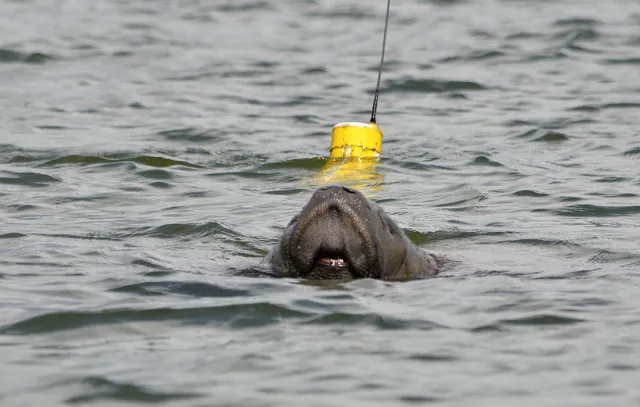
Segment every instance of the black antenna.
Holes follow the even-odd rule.
[[[390,11],[390,0],[388,0],[387,5],[386,16],[384,30],[382,50],[380,65],[379,69],[376,89],[373,104],[372,113],[370,121],[372,123],[376,123],[376,115],[380,86],[381,75],[383,66],[385,48],[386,44],[387,30]]]

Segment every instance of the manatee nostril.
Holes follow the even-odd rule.
[[[344,186],[343,185],[343,190],[349,193],[354,194],[356,193],[355,190],[352,189],[348,187]]]

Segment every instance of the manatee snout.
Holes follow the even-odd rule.
[[[278,243],[265,259],[279,275],[311,279],[355,279],[359,278],[402,279],[436,274],[435,261],[411,243],[402,230],[377,204],[367,199],[361,192],[348,187],[334,185],[317,189],[307,203],[298,214],[291,219]]]

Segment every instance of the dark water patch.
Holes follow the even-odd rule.
[[[185,161],[175,160],[163,157],[142,155],[142,156],[117,157],[103,156],[68,155],[47,161],[38,166],[50,166],[67,165],[71,164],[76,165],[87,165],[111,163],[123,163],[130,162],[153,167],[160,168],[175,166],[181,166],[193,168],[205,168],[198,165],[190,163]]]
[[[264,191],[262,192],[269,195],[281,195],[285,196],[294,195],[299,195],[299,194],[308,192],[308,190],[299,188],[289,188],[287,189],[270,190]]]
[[[569,140],[569,137],[563,133],[551,131],[548,131],[538,137],[533,139],[532,141],[537,142],[561,142]]]
[[[635,205],[629,206],[607,206],[584,204],[579,205],[572,205],[564,208],[552,210],[552,212],[557,215],[571,217],[615,217],[632,215],[640,213],[640,206]]]
[[[33,187],[45,187],[51,184],[63,182],[62,180],[56,177],[40,173],[30,172],[19,172],[3,171],[10,175],[15,175],[12,177],[0,177],[0,184],[17,185]]]
[[[559,40],[563,40],[567,41],[567,45],[572,44],[577,41],[593,41],[599,39],[601,35],[597,30],[589,27],[574,27],[569,29],[558,32],[552,35],[552,39]]]
[[[640,109],[640,102],[620,102],[618,103],[592,104],[581,105],[567,109],[567,110],[572,111],[596,112],[598,111],[612,109],[625,109],[629,108],[634,109]]]
[[[136,259],[131,262],[132,265],[136,266],[140,266],[148,268],[150,268],[158,270],[167,270],[165,266],[158,264],[146,259]]]
[[[601,23],[599,20],[588,18],[573,17],[567,18],[559,19],[553,22],[553,26],[560,27],[591,27],[601,25]]]
[[[437,61],[439,63],[467,62],[480,61],[490,60],[497,59],[506,55],[506,53],[502,51],[496,50],[475,50],[463,55],[456,55],[448,57],[443,58]]]
[[[622,153],[624,157],[625,156],[633,156],[640,155],[640,147],[637,147],[630,149]]]
[[[59,125],[49,124],[45,124],[47,125],[39,125],[33,126],[41,130],[66,130],[71,129],[71,127]]]
[[[208,197],[213,196],[212,192],[210,191],[190,191],[192,192],[188,192],[182,193],[180,195],[181,197],[190,198],[204,198]]]
[[[561,142],[569,140],[568,136],[562,133],[551,130],[539,129],[534,129],[525,132],[516,136],[516,137],[529,139],[534,142],[551,142],[549,143]]]
[[[35,209],[39,209],[39,207],[34,205],[26,204],[11,204],[6,207],[9,209],[11,209],[17,212],[21,212]]]
[[[289,107],[303,106],[312,105],[321,100],[319,97],[306,95],[301,95],[293,97],[280,101],[270,101],[260,102],[260,104],[265,106],[272,107],[282,108]]]
[[[608,249],[604,249],[589,258],[588,261],[590,263],[595,263],[600,264],[619,261],[624,260],[633,260],[640,261],[640,255],[629,253],[614,252],[614,251]]]
[[[161,281],[163,282],[148,282],[129,284],[112,289],[109,291],[149,296],[162,296],[172,294],[182,295],[200,298],[209,297],[219,298],[240,297],[247,297],[252,295],[251,291],[246,290],[229,288],[218,285],[200,282]]]
[[[56,239],[62,238],[65,239],[92,240],[101,241],[118,241],[122,240],[121,238],[116,236],[112,236],[100,233],[81,234],[59,233],[32,233],[36,236],[48,237]]]
[[[624,177],[619,177],[611,176],[609,177],[604,177],[593,180],[593,182],[606,183],[613,183],[624,182],[632,180],[632,178]]]
[[[145,178],[152,179],[162,180],[166,180],[174,178],[173,174],[171,172],[164,170],[158,169],[155,169],[151,170],[147,170],[138,172],[137,175],[138,175]]]
[[[384,316],[377,313],[366,313],[360,314],[340,312],[333,312],[308,319],[301,324],[306,325],[334,325],[351,327],[358,326],[369,326],[383,330],[401,330],[405,329],[430,330],[446,327],[427,320],[417,320],[403,319],[396,317],[388,316]]]
[[[636,65],[640,64],[640,57],[630,57],[626,58],[606,58],[602,60],[602,63],[612,65]]]
[[[197,238],[210,237],[220,235],[237,238],[242,237],[238,233],[216,221],[199,224],[179,223],[162,225],[157,227],[149,228],[142,228],[132,232],[121,234],[122,237],[137,237],[144,236],[155,237],[165,239],[188,238]]]
[[[20,164],[29,163],[37,161],[39,161],[43,158],[40,157],[27,155],[19,154],[21,155],[16,155],[9,158],[6,162],[12,164]]]
[[[590,193],[589,195],[606,197],[607,198],[638,198],[640,195],[632,193],[611,193],[593,192],[595,193]]]
[[[130,309],[110,310],[104,310],[92,312],[66,311],[54,312],[28,318],[23,320],[0,328],[0,333],[10,335],[22,335],[41,334],[78,329],[87,327],[125,323],[178,321],[182,324],[208,325],[221,323],[233,328],[245,328],[262,326],[280,323],[284,319],[299,319],[310,315],[278,305],[264,302],[242,304],[176,309],[178,308],[161,308],[141,310]]]
[[[64,196],[54,197],[50,199],[50,202],[57,204],[63,204],[77,202],[92,202],[109,199],[109,195],[92,195],[90,196],[71,196],[73,197]]]
[[[457,81],[437,80],[423,79],[406,78],[402,79],[388,80],[380,91],[385,93],[400,92],[436,93],[467,91],[477,91],[487,89],[484,86],[474,82],[468,81]],[[373,90],[371,90],[367,93],[374,94]]]
[[[578,202],[583,200],[585,199],[581,197],[571,196],[560,196],[556,198],[555,197],[555,201],[560,202]]]
[[[295,122],[306,124],[319,124],[323,123],[324,120],[325,119],[317,115],[305,114],[296,114],[291,117]]]
[[[470,1],[468,0],[418,0],[418,3],[432,4],[441,6],[456,5],[467,3]]]
[[[523,32],[519,32],[508,34],[506,35],[505,39],[509,41],[510,40],[529,40],[534,39],[541,38],[545,35],[541,33],[537,33],[522,31]]]
[[[473,208],[477,204],[489,198],[485,195],[477,191],[474,193],[470,194],[470,196],[454,200],[447,202],[440,203],[436,203],[432,205],[434,207],[443,208],[447,210],[457,211],[460,210],[467,210]]]
[[[101,376],[89,376],[84,378],[66,380],[51,386],[51,389],[71,386],[75,388],[79,385],[87,390],[75,390],[69,392],[77,394],[66,398],[65,403],[73,405],[86,405],[90,403],[118,402],[133,403],[164,403],[177,400],[180,401],[201,397],[201,394],[193,392],[170,392],[159,390],[153,390],[147,387],[135,384],[112,380]]]
[[[500,163],[489,158],[485,156],[477,156],[468,164],[471,165],[477,165],[495,167],[505,167]]]
[[[455,361],[460,359],[453,355],[448,354],[428,353],[415,353],[408,356],[408,359],[411,360],[423,362],[442,362],[446,363]]]
[[[261,10],[265,11],[271,9],[272,3],[265,1],[251,1],[243,2],[227,1],[226,4],[220,5],[216,7],[216,10],[222,12],[242,12],[249,11],[253,12],[256,11]]]
[[[306,13],[306,16],[313,19],[327,19],[331,20],[338,19],[354,20],[369,19],[374,19],[379,17],[368,8],[364,7],[345,5],[346,6],[337,7],[324,11],[313,11]]]
[[[537,197],[535,198],[542,197],[548,197],[549,195],[550,194],[538,192],[533,190],[520,190],[513,193],[514,196],[523,197]]]
[[[327,69],[325,67],[321,66],[315,66],[313,67],[309,67],[301,70],[300,73],[302,75],[310,75],[325,74],[327,73]]]
[[[172,184],[160,181],[156,181],[149,184],[152,187],[162,189],[168,189],[176,187]]]
[[[520,127],[525,126],[529,127],[534,125],[535,124],[530,121],[529,121],[518,119],[511,119],[504,122],[504,126],[509,127]]]
[[[584,322],[587,320],[565,316],[550,314],[538,314],[536,315],[510,319],[504,319],[500,321],[501,324],[510,325],[544,326],[555,325],[571,325]]]
[[[511,234],[511,232],[497,231],[474,231],[462,230],[455,228],[451,228],[428,233],[424,233],[409,229],[403,229],[412,242],[418,245],[426,244],[432,242],[450,240],[468,239],[472,238],[483,237],[506,236]]]
[[[156,278],[160,278],[169,276],[177,273],[176,271],[170,270],[156,270],[152,271],[149,271],[141,273],[140,274],[140,275],[148,277]]]
[[[192,127],[161,131],[157,133],[157,135],[171,141],[199,143],[209,143],[219,141],[221,137],[221,132],[210,129],[200,129]]]
[[[16,232],[10,232],[8,233],[0,234],[0,239],[15,239],[25,237],[28,235]]]
[[[0,48],[0,63],[16,63],[37,64],[41,64],[57,59],[55,56],[48,54],[37,52],[22,52],[14,50],[4,48]]]
[[[558,246],[573,247],[580,248],[581,246],[577,244],[564,240],[556,239],[528,238],[521,238],[519,239],[515,239],[502,241],[496,243],[513,244],[521,244],[527,246],[551,246],[549,247]]]

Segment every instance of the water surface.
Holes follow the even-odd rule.
[[[369,192],[418,244],[456,259],[456,264],[436,279],[398,283],[363,280],[337,284],[235,276],[228,271],[253,266],[276,241],[285,224],[308,199],[328,151],[331,127],[341,121],[367,121],[373,97],[386,2],[330,1],[54,1],[35,0],[0,2],[0,361],[2,406],[69,405],[140,405],[147,402],[178,406],[475,405],[567,406],[638,405],[640,326],[639,176],[640,144],[640,5],[633,1],[410,0],[393,2],[378,121],[385,133],[384,156]]]

